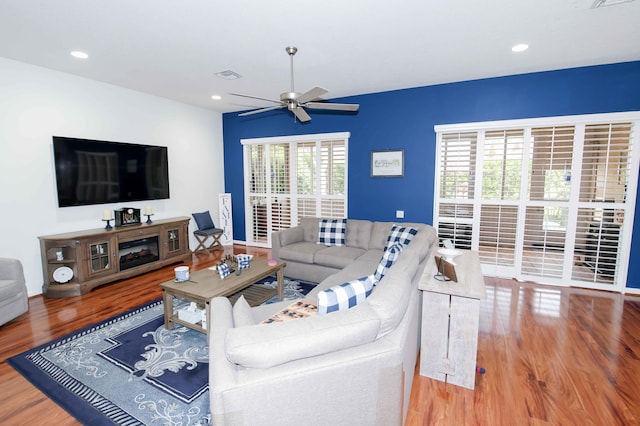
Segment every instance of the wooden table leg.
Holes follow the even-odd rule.
[[[165,290],[163,290],[163,295],[164,315],[165,329],[173,329],[173,323],[171,320],[173,313],[173,301],[174,297]]]
[[[282,266],[276,271],[276,275],[278,288],[278,298],[281,302],[284,298],[284,266]]]

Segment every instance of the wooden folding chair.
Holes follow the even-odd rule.
[[[196,222],[198,229],[194,231],[194,236],[198,242],[198,245],[194,252],[203,251],[207,254],[210,254],[210,250],[223,250],[224,248],[220,242],[220,238],[223,234],[224,230],[220,228],[216,228],[212,219],[209,211],[204,211],[206,212],[192,214]],[[212,239],[211,243],[207,245],[208,239]]]

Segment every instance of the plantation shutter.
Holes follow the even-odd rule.
[[[475,189],[477,134],[473,133],[458,133],[442,134],[439,143],[439,201],[436,205],[436,226],[440,240],[451,240],[456,248],[471,249]]]
[[[270,232],[286,229],[291,227],[291,213],[292,209],[291,202],[291,192],[290,175],[291,171],[290,162],[290,144],[270,144],[270,175],[271,179],[270,196],[270,208],[267,209],[267,222],[271,224]]]
[[[247,207],[245,214],[247,242],[262,246],[270,246],[272,232],[298,225],[300,219],[304,217],[318,217],[341,218],[347,217],[347,149],[348,133],[337,133],[333,134],[243,140],[245,160],[245,202]]]
[[[599,289],[621,289],[626,282],[638,180],[639,149],[637,129],[640,124],[640,112],[634,112],[437,126],[438,146],[434,219],[440,239],[452,239],[457,247],[478,250],[484,274],[535,280],[552,284],[575,285]]]
[[[568,214],[571,184],[571,174],[574,139],[574,126],[553,126],[549,127],[533,128],[531,132],[528,178],[529,184],[528,196],[524,204],[525,222],[522,273],[530,276],[562,278],[563,260],[566,243]]]
[[[317,171],[316,142],[301,142],[297,144],[297,156],[296,160],[297,172],[297,224],[304,217],[311,217],[315,216],[317,208],[316,196],[317,188],[316,169]]]
[[[590,269],[575,270],[572,278],[585,281],[602,282],[613,280],[617,271],[617,261],[621,253],[621,237],[628,225],[625,219],[627,191],[629,185],[630,153],[632,149],[632,123],[605,123],[585,126],[579,197],[578,219],[575,240],[576,252]],[[631,228],[626,231],[631,234]]]
[[[510,130],[495,130],[485,132],[482,153],[482,179],[481,183],[482,195],[480,215],[479,245],[485,249],[479,254],[482,263],[494,265],[497,269],[502,266],[514,266],[516,245],[518,217],[519,210],[517,205],[521,192],[524,140],[524,129],[512,129]]]
[[[346,148],[344,140],[329,140],[320,142],[320,193],[321,203],[320,216],[330,218],[346,218],[346,200],[345,196],[346,190],[345,180],[346,158]]]

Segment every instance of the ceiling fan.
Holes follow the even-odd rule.
[[[279,101],[252,96],[230,93],[231,95],[277,103],[279,105],[262,108],[238,114],[241,116],[246,116],[273,110],[286,108],[293,113],[298,120],[302,122],[309,122],[311,118],[304,108],[343,111],[357,111],[359,108],[359,104],[349,104],[329,103],[319,98],[329,91],[320,87],[316,87],[302,94],[295,92],[294,83],[293,58],[298,49],[291,46],[284,49],[290,57],[291,79],[291,91],[282,93]]]

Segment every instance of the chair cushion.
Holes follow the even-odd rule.
[[[205,237],[221,234],[225,231],[224,230],[219,228],[210,228],[206,229],[203,229],[195,230],[193,235],[197,235]]]
[[[199,213],[193,213],[192,215],[196,223],[199,230],[203,230],[207,229],[216,228],[210,214],[209,210]]]
[[[329,246],[345,246],[346,219],[321,219],[319,224],[318,243]]]

